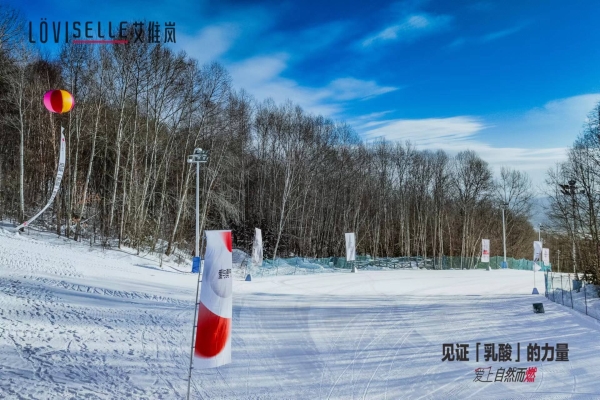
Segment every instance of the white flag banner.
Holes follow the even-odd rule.
[[[490,262],[490,243],[489,239],[482,239],[482,249],[481,262]]]
[[[533,243],[534,251],[533,260],[534,262],[538,262],[542,260],[542,242],[540,241],[534,241]]]
[[[550,264],[549,255],[549,248],[543,248],[542,251],[542,261],[545,265],[549,265]]]
[[[195,368],[214,368],[231,362],[231,332],[232,310],[232,238],[231,231],[206,231],[206,249],[202,279],[200,299],[196,332],[193,364]]]
[[[255,237],[253,245],[252,254],[252,264],[257,266],[261,266],[263,261],[263,246],[261,229],[255,228]]]
[[[536,263],[534,263],[533,267],[534,271],[540,271],[542,268]]]
[[[53,191],[49,200],[47,204],[34,216],[25,222],[20,225],[16,228],[18,230],[24,227],[26,227],[39,217],[52,203],[58,192],[63,175],[65,166],[66,154],[66,146],[64,134],[64,129],[61,125],[61,139],[60,148],[58,169],[57,174],[54,185]]]
[[[346,260],[349,261],[355,261],[356,255],[356,250],[355,233],[345,233],[346,251]]]

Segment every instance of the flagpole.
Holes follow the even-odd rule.
[[[541,241],[534,241],[533,244],[534,249],[533,260],[532,268],[534,273],[534,285],[533,289],[532,294],[539,294],[539,293],[536,287],[536,271],[538,267],[539,267],[541,271],[541,267],[540,264],[543,265],[542,254],[543,250],[541,247]],[[538,245],[540,246],[538,250]]]
[[[199,302],[198,301],[198,297],[200,282],[200,278],[201,274],[199,271],[198,276],[197,285],[197,289],[195,298],[194,313],[194,319],[192,332],[191,339],[191,346],[190,359],[188,379],[187,396],[187,400],[189,400],[190,396],[191,378],[192,371],[193,367],[193,361],[194,341],[195,331],[197,327],[197,315]]]

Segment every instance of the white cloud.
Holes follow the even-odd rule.
[[[452,49],[456,49],[462,47],[468,41],[464,38],[461,37],[456,39],[447,46],[445,47]]]
[[[508,139],[514,145],[510,148],[537,149],[561,149],[569,147],[580,132],[588,114],[600,100],[600,93],[580,95],[551,101],[539,107],[517,114],[496,115],[487,117],[457,116],[448,118],[396,119],[381,120],[375,116],[369,120],[365,119],[355,127],[366,137],[386,137],[391,140],[410,140],[422,146],[458,146],[480,144],[485,140],[505,143]]]
[[[499,39],[513,34],[518,32],[523,29],[524,25],[520,25],[514,27],[499,31],[490,33],[483,36],[480,40],[483,43]]]
[[[288,100],[300,105],[307,111],[328,116],[339,113],[341,109],[338,105],[322,101],[324,97],[319,90],[303,87],[293,80],[279,76],[287,67],[288,54],[281,53],[275,55],[255,57],[228,66],[234,86],[245,89],[260,101],[271,97],[276,103],[282,103]]]
[[[600,93],[593,93],[550,101],[540,108],[536,108],[530,111],[524,116],[524,122],[537,125],[544,125],[549,128],[557,126],[560,131],[567,130],[572,130],[577,127],[581,127],[587,118],[588,115],[600,100]]]
[[[490,117],[490,121],[495,125],[486,132],[488,136],[493,135],[500,138],[510,133],[511,140],[517,147],[566,147],[571,146],[581,131],[588,114],[600,100],[600,93],[574,96],[551,101],[540,107],[535,108],[518,115],[510,114]]]
[[[364,131],[364,136],[369,139],[381,137],[391,140],[400,141],[410,141],[418,146],[423,148],[440,147],[444,144],[458,142],[462,143],[485,127],[479,119],[468,116],[459,116],[447,118],[407,119],[401,119],[377,121],[370,121],[357,129]]]
[[[349,77],[341,78],[334,80],[324,87],[318,88],[302,86],[292,79],[281,77],[287,67],[290,56],[284,53],[254,57],[228,66],[234,86],[245,89],[259,100],[270,98],[279,103],[289,100],[303,107],[306,111],[330,117],[338,115],[342,112],[344,102],[370,98],[398,89],[394,87],[379,86],[375,81],[367,81]]]
[[[361,115],[345,120],[348,124],[354,127],[363,127],[367,124],[373,121],[377,121],[378,119],[395,111],[396,110],[387,110],[379,112],[374,112],[367,114]]]
[[[236,24],[227,23],[223,23],[225,24],[209,26],[203,29],[193,36],[178,33],[177,42],[177,48],[185,50],[188,55],[195,59],[201,64],[216,61],[232,47],[235,40],[239,34],[239,29]]]
[[[331,92],[330,97],[336,100],[341,100],[366,99],[397,90],[399,88],[393,87],[384,87],[380,86],[374,81],[366,81],[353,78],[340,78],[331,82],[326,89],[327,91]]]
[[[547,170],[552,167],[558,162],[567,160],[567,148],[562,147],[542,148],[497,147],[475,140],[463,146],[447,145],[442,148],[451,154],[467,149],[475,151],[482,159],[488,162],[493,171],[498,175],[502,167],[507,167],[520,170],[527,173],[531,178],[533,186],[532,189],[539,194],[543,192]]]
[[[472,37],[468,38],[460,37],[456,39],[445,47],[448,49],[455,50],[462,47],[466,44],[479,43],[487,43],[516,33],[522,30],[527,24],[522,24],[504,30],[493,32],[486,34],[480,37]]]
[[[402,21],[397,24],[387,27],[381,31],[368,37],[362,41],[362,47],[369,47],[378,42],[393,41],[405,41],[410,42],[422,36],[434,33],[442,30],[448,28],[452,20],[452,16],[442,15],[414,14],[407,17]]]
[[[563,130],[572,132],[582,125],[587,114],[600,99],[600,94],[589,94],[549,102],[542,107],[531,110],[511,119],[490,121],[471,116],[458,116],[446,118],[406,119],[394,119],[380,120],[376,115],[370,120],[357,118],[355,127],[362,135],[365,140],[380,138],[402,142],[409,141],[420,149],[443,150],[452,155],[464,150],[474,150],[498,173],[503,165],[526,172],[531,176],[535,191],[543,187],[547,170],[567,158],[567,150],[576,136],[571,136],[561,145],[553,145],[545,141],[533,140],[529,145],[522,143],[516,144],[514,138],[538,135],[558,134]],[[501,145],[490,144],[490,139],[506,138]],[[495,132],[494,137],[490,136],[490,132]]]
[[[442,149],[453,155],[467,149],[476,151],[484,160],[497,167],[505,166],[518,167],[523,170],[528,171],[539,169],[544,170],[555,162],[566,157],[566,148],[524,148],[507,146],[495,147],[483,141],[479,134],[489,127],[479,118],[468,116],[457,116],[446,118],[403,119],[376,121],[370,121],[357,128],[363,132],[363,137],[368,140],[378,138],[384,138],[389,140],[402,142],[409,141],[421,149],[429,149],[433,150]]]
[[[230,65],[229,69],[235,82],[243,86],[245,85],[254,86],[266,83],[278,77],[281,72],[287,68],[287,61],[289,57],[286,53],[273,54],[275,55],[253,57]]]

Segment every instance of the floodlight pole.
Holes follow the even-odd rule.
[[[576,188],[575,186],[575,182],[574,180],[569,182],[571,187],[570,194],[571,192],[572,206],[572,210],[573,214],[572,219],[572,253],[573,265],[574,275],[576,272],[576,263],[577,259],[575,239],[575,212],[576,208],[575,203],[575,192]]]
[[[199,250],[199,240],[200,236],[199,221],[199,185],[200,164],[208,162],[208,151],[204,151],[200,148],[196,148],[193,155],[188,156],[188,163],[196,163],[196,227],[195,250],[195,257],[200,257]],[[197,286],[194,309],[194,318],[191,339],[191,344],[190,361],[188,375],[187,400],[189,400],[190,396],[191,382],[191,377],[193,366],[194,339],[195,331],[197,326],[198,298],[201,274],[202,274],[201,265],[199,260]]]
[[[571,178],[566,185],[560,184],[558,185],[561,189],[562,194],[571,196],[572,210],[572,256],[574,275],[576,272],[576,254],[575,233],[576,225],[575,227],[576,209],[576,200],[575,195],[585,193],[584,189],[579,192],[577,191],[576,180]]]
[[[195,229],[196,227],[195,238],[195,257],[200,257],[199,250],[199,238],[200,234],[199,221],[199,188],[200,184],[199,182],[200,166],[200,162],[196,162],[196,224]]]

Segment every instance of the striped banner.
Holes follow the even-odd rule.
[[[201,290],[195,341],[193,362],[194,368],[214,368],[231,362],[231,332],[232,310],[232,235],[230,230],[225,231],[205,231],[207,244],[202,277]]]

